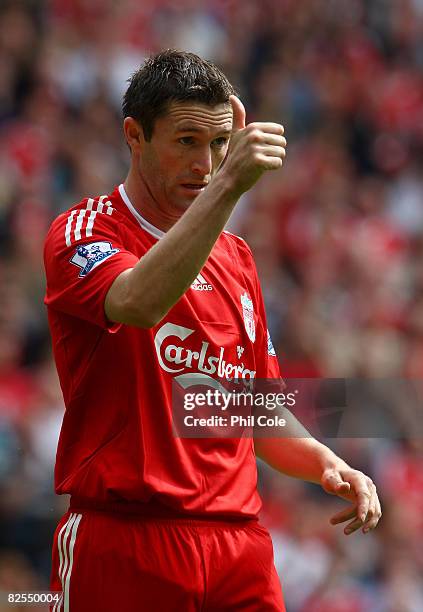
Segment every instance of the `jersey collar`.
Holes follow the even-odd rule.
[[[165,234],[165,232],[157,228],[146,220],[142,216],[134,207],[131,202],[127,194],[123,184],[120,184],[118,188],[122,199],[125,204],[129,210],[136,219],[141,227],[156,238],[161,239]]]

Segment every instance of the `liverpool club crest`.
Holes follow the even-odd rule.
[[[251,342],[255,342],[255,329],[254,314],[253,303],[247,293],[244,293],[240,299],[242,307],[245,327],[248,336]]]

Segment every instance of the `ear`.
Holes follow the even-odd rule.
[[[132,153],[140,153],[145,142],[143,130],[140,124],[134,118],[130,117],[126,117],[124,120],[123,128],[126,140],[130,148]]]

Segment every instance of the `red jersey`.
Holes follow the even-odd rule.
[[[279,366],[268,336],[262,296],[251,251],[243,240],[227,232],[222,232],[201,272],[184,295],[155,327],[146,329],[111,322],[105,317],[104,302],[109,288],[120,273],[135,266],[141,257],[164,235],[134,209],[122,184],[109,195],[86,199],[57,218],[51,226],[45,245],[45,263],[47,279],[46,301],[56,363],[66,406],[58,447],[55,474],[55,487],[58,494],[69,493],[77,498],[104,504],[119,502],[156,502],[178,513],[254,517],[262,505],[256,489],[257,476],[253,440],[249,438],[177,438],[172,431],[172,379],[193,374],[224,378],[280,378]]]

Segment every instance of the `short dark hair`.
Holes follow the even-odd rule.
[[[122,109],[124,117],[132,117],[138,121],[142,127],[145,139],[149,141],[152,137],[155,120],[165,114],[171,102],[191,100],[212,106],[230,101],[228,97],[236,92],[225,75],[212,63],[207,61],[192,53],[169,49],[147,59],[143,66],[133,74],[129,81],[129,86],[124,96]]]

